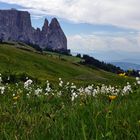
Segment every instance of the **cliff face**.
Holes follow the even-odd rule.
[[[26,42],[30,41],[31,36],[32,32],[33,29],[31,25],[30,14],[27,12],[22,12],[14,10],[0,10],[0,34],[3,39],[3,40],[7,41],[11,40],[18,41],[22,41]]]
[[[11,10],[0,10],[0,39],[6,41],[21,41],[26,43],[30,43],[38,45],[42,48],[49,48],[55,50],[67,50],[67,40],[65,35],[62,29],[61,28],[59,23],[56,18],[52,19],[50,25],[47,19],[45,19],[44,24],[41,30],[39,28],[35,29],[32,27],[31,22],[30,15],[28,12],[24,11],[18,11],[13,9]]]
[[[66,37],[63,32],[59,24],[59,23],[55,17],[53,20],[52,18],[52,20],[49,27],[48,38],[48,46],[51,46],[49,47],[53,46],[54,48],[61,49],[62,47],[64,50],[66,45],[67,47],[67,43],[66,39],[67,41]]]

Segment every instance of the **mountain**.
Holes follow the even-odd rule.
[[[140,70],[140,65],[132,63],[124,62],[110,62],[113,64],[125,70],[133,69],[136,70]]]
[[[118,50],[99,50],[101,51],[97,50],[99,51],[87,52],[84,53],[88,54],[89,54],[89,55],[94,57],[101,61],[108,62],[106,63],[115,62],[123,62],[136,64],[140,65],[140,53],[139,51],[135,52],[122,51]],[[76,52],[79,53],[81,52]]]
[[[12,10],[0,10],[0,40],[3,41],[14,41],[23,42],[29,44],[34,44],[39,46],[43,49],[48,48],[54,50],[62,50],[67,51],[67,39],[57,19],[55,18],[54,17],[49,25],[49,23],[47,19],[45,19],[42,29],[36,28],[38,29],[34,29],[31,24],[31,20],[30,15],[31,14],[26,11],[19,11],[15,9],[10,9]]]
[[[139,53],[134,56],[136,57],[131,58],[123,59],[119,61],[113,61],[116,62],[121,62],[130,63],[138,65],[140,65],[140,57]]]

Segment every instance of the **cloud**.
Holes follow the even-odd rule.
[[[0,2],[3,2],[11,4],[16,4],[25,7],[21,10],[28,10],[32,15],[32,19],[38,19],[44,17],[48,15],[54,16],[70,21],[77,23],[85,23],[101,25],[111,25],[128,29],[135,29],[137,32],[127,32],[129,31],[118,32],[118,31],[113,34],[113,32],[101,32],[97,31],[88,35],[81,34],[71,35],[67,36],[68,40],[68,47],[74,52],[85,53],[89,54],[93,52],[106,52],[110,51],[116,53],[116,58],[118,57],[120,52],[124,52],[121,54],[129,54],[134,53],[133,58],[139,55],[135,56],[135,52],[140,53],[140,17],[139,10],[140,0],[0,0]],[[110,57],[114,57],[114,54],[106,55],[106,56]],[[102,53],[102,57],[104,55],[106,54]],[[105,53],[108,54],[110,53]]]
[[[86,53],[89,54],[95,51],[98,52],[103,51],[120,52],[129,52],[136,53],[134,52],[140,53],[140,35],[139,33],[133,34],[132,33],[128,34],[128,33],[124,35],[123,33],[122,37],[119,33],[119,35],[105,35],[105,33],[101,34],[81,35],[74,35],[68,36],[68,44],[69,48],[73,51],[72,52]]]
[[[2,2],[19,5],[29,9],[30,10],[35,14],[47,15],[51,15],[59,17],[68,20],[79,23],[101,24],[103,24],[112,25],[125,28],[130,28],[138,30],[140,30],[140,18],[139,9],[140,1],[138,0],[0,0],[0,2]]]

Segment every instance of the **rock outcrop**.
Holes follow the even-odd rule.
[[[31,20],[30,15],[27,11],[20,11],[13,9],[9,10],[0,10],[0,40],[7,41],[19,41],[32,44],[38,45],[43,49],[48,48],[54,50],[67,50],[67,39],[63,31],[60,26],[59,22],[58,21],[56,18],[53,18],[50,24],[49,23],[47,19],[45,19],[42,29],[36,28],[38,29],[34,29],[31,24]]]

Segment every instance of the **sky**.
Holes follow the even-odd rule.
[[[28,10],[31,14],[32,23],[33,27],[37,28],[37,27],[41,28],[46,17],[50,21],[54,16],[58,19],[62,28],[66,35],[68,40],[68,48],[74,53],[88,54],[98,59],[109,62],[114,61],[122,61],[135,63],[140,64],[140,16],[139,12],[140,12],[139,8],[140,2],[139,0],[0,0],[0,9],[6,9],[15,8],[19,10]]]

